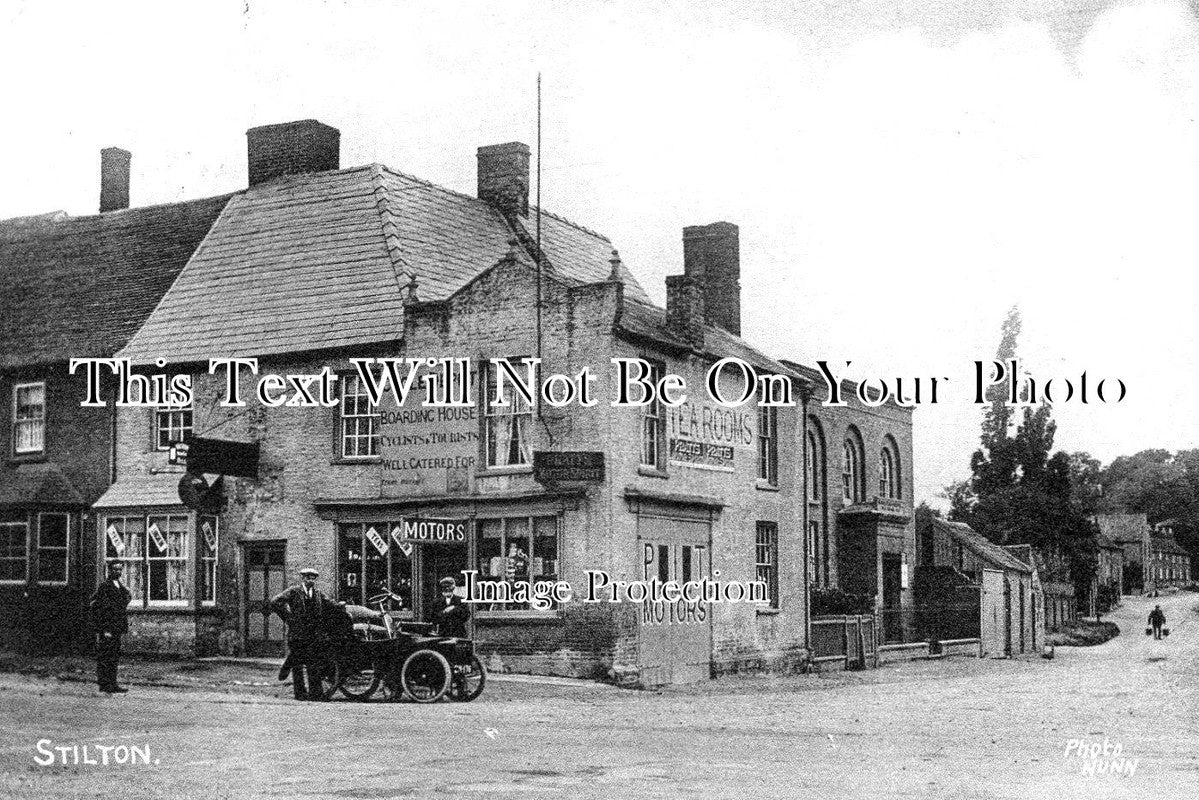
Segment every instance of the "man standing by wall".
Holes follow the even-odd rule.
[[[326,700],[321,671],[325,618],[332,604],[314,584],[319,573],[310,567],[300,570],[302,582],[283,591],[272,600],[271,607],[287,625],[288,662],[291,666],[294,696],[298,700]]]
[[[110,694],[128,692],[117,684],[117,674],[121,636],[128,631],[127,608],[131,600],[131,594],[121,581],[124,565],[120,562],[112,562],[108,568],[108,578],[99,585],[90,604],[96,635],[97,681],[100,691]]]

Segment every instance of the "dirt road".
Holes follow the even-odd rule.
[[[473,704],[294,703],[284,696],[138,687],[126,697],[99,696],[84,684],[0,675],[0,706],[5,724],[0,732],[0,793],[25,797],[187,798],[192,797],[662,797],[799,798],[854,797],[1081,798],[1127,797],[1188,798],[1199,795],[1199,705],[1195,698],[1199,667],[1199,594],[1160,598],[1173,635],[1158,643],[1142,633],[1152,600],[1126,598],[1122,609],[1108,617],[1121,625],[1122,635],[1095,648],[1059,648],[1055,660],[921,662],[839,677],[745,678],[718,681],[692,689],[647,694],[598,686],[560,687],[498,682]],[[93,764],[61,764],[60,748],[88,744],[91,760],[100,760],[99,746],[149,749],[149,763]],[[1090,763],[1120,769],[1119,774],[1084,774]]]

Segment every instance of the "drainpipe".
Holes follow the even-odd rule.
[[[809,492],[807,466],[808,461],[807,444],[807,427],[809,392],[805,389],[800,391],[801,407],[801,424],[800,429],[801,447],[800,471],[802,478],[800,482],[802,510],[802,530],[801,534],[803,559],[802,566],[804,601],[804,617],[805,645],[808,655],[809,668],[813,659],[811,615],[809,531]]]

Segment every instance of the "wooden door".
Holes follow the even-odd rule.
[[[248,656],[281,656],[284,650],[285,626],[281,619],[273,614],[270,607],[271,599],[286,588],[285,561],[286,547],[285,542],[258,542],[244,544],[244,622],[245,650]]]

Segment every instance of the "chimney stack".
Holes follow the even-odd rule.
[[[339,142],[340,134],[337,129],[315,120],[310,119],[250,128],[246,133],[247,142],[249,186],[254,186],[283,176],[336,170],[340,168]]]
[[[530,179],[530,148],[525,144],[518,142],[499,144],[479,147],[477,151],[478,165],[477,172],[478,198],[492,204],[506,217],[528,215],[528,202]]]
[[[99,213],[129,208],[130,203],[130,174],[131,152],[120,148],[110,147],[101,150],[101,179]]]
[[[684,255],[684,274],[696,280],[703,289],[704,309],[708,324],[720,327],[736,335],[740,336],[740,302],[739,227],[729,222],[717,222],[708,225],[685,227],[683,233]]]
[[[695,349],[702,349],[704,342],[704,295],[702,286],[688,274],[666,276],[667,299],[666,304],[666,322],[668,330]]]

